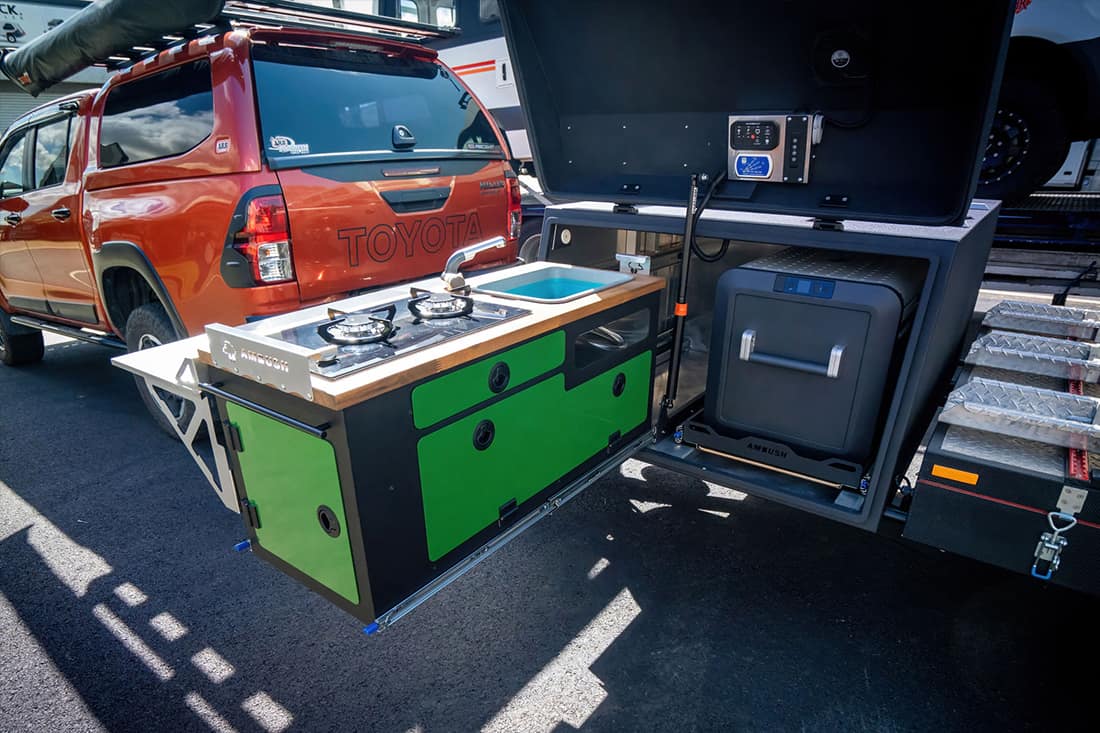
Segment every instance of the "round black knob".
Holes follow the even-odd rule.
[[[331,537],[339,537],[341,530],[340,524],[335,513],[329,506],[322,505],[318,507],[317,514],[318,520],[323,530]]]
[[[495,435],[495,427],[492,421],[488,420],[482,420],[475,428],[473,436],[473,443],[475,448],[480,451],[486,450],[493,442]]]
[[[625,389],[626,383],[626,376],[622,373],[618,373],[614,379],[612,387],[612,392],[615,397],[618,397],[622,395]]]
[[[489,389],[495,394],[502,392],[507,388],[510,380],[510,370],[508,366],[505,362],[498,362],[490,370],[488,382]]]

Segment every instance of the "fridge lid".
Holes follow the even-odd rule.
[[[976,187],[1000,83],[1015,4],[1014,0],[902,3],[867,0],[748,2],[744,0],[615,3],[578,0],[500,0],[501,14],[540,181],[549,193],[571,198],[633,204],[686,204],[691,173],[727,174],[708,206],[712,208],[929,225],[961,223]]]

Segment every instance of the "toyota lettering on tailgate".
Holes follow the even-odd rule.
[[[347,246],[349,267],[358,267],[363,253],[377,264],[387,262],[400,252],[407,259],[414,257],[419,249],[428,254],[439,253],[445,246],[455,250],[468,243],[479,241],[483,238],[479,219],[476,213],[430,217],[398,222],[394,225],[379,224],[369,229],[365,227],[346,228],[337,230],[337,238]]]

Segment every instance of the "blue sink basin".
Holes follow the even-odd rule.
[[[566,302],[631,280],[633,275],[589,268],[553,266],[517,275],[508,275],[482,282],[474,287],[474,291],[501,297],[548,303]]]

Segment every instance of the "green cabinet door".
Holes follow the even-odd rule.
[[[412,395],[414,423],[416,428],[425,428],[489,399],[508,388],[517,386],[559,367],[565,358],[565,339],[563,331],[558,331],[452,371],[416,387]],[[493,382],[498,373],[500,381]]]
[[[255,506],[260,525],[255,531],[259,546],[349,601],[358,604],[359,596],[334,450],[330,443],[234,404],[226,403],[228,419],[238,427],[243,450],[237,455],[246,496]]]
[[[568,391],[561,373],[421,438],[417,446],[429,559],[437,560],[498,520],[511,506],[522,503],[606,449],[613,433],[626,434],[648,418],[652,355],[648,351]],[[619,396],[615,395],[616,379],[620,373],[626,377]]]

